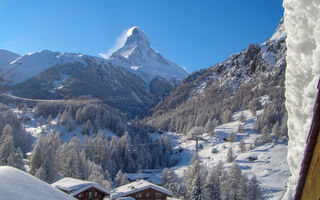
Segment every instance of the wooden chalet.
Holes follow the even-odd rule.
[[[308,137],[303,159],[301,166],[299,178],[294,200],[320,200],[320,138],[319,134],[320,130],[320,88],[320,80],[318,86],[318,92],[316,100],[314,107],[314,111],[311,126]]]
[[[87,181],[84,181],[77,179],[66,177],[52,184],[51,185],[51,186],[60,190],[80,200],[101,200],[110,195],[109,191],[108,191],[100,185],[99,184]]]
[[[130,197],[137,200],[166,200],[168,196],[169,197],[172,197],[172,193],[164,188],[152,183],[145,180],[137,180],[137,181],[130,183],[114,189],[111,193],[110,198],[112,200],[120,199],[124,197]]]

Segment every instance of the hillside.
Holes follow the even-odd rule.
[[[277,122],[281,125],[286,112],[284,106],[284,80],[286,63],[285,59],[286,51],[284,26],[282,20],[273,36],[261,45],[251,43],[247,49],[233,55],[225,61],[207,69],[204,69],[193,73],[189,76],[174,90],[162,101],[157,104],[152,110],[152,116],[146,119],[146,122],[160,130],[171,131],[182,133],[186,133],[194,126],[204,126],[209,122],[215,120],[220,123],[226,123],[230,121],[230,115],[235,112],[248,109],[253,110],[260,109],[261,105],[257,104],[257,99],[267,95],[268,101],[267,111],[262,119],[263,123],[256,128],[261,131],[266,124],[270,131],[273,125]]]

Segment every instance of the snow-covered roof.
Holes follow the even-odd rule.
[[[15,200],[19,199],[28,200],[44,200],[42,199],[51,200],[75,200],[75,198],[61,191],[54,188],[50,187],[50,185],[27,173],[15,168],[7,166],[0,166],[0,197],[3,197],[8,200]]]
[[[68,177],[66,177],[52,184],[51,185],[51,186],[59,189],[65,191],[71,195],[74,196],[88,189],[89,188],[93,187],[98,190],[108,195],[111,193],[99,184],[88,181],[85,181]]]
[[[157,185],[152,183],[145,180],[137,180],[137,181],[130,183],[114,189],[115,190],[111,191],[111,198],[109,199],[118,199],[116,198],[127,196],[134,193],[148,189],[151,189],[156,190],[169,196],[170,196],[174,195],[169,191]]]

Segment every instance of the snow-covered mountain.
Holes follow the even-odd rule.
[[[163,91],[163,93],[153,93],[153,91],[149,91],[146,83],[138,76],[120,67],[115,66],[108,62],[91,57],[81,58],[72,56],[71,62],[67,62],[63,64],[59,64],[49,68],[24,82],[22,82],[10,87],[11,92],[16,96],[37,99],[70,99],[79,97],[96,98],[109,105],[122,111],[130,116],[142,115],[146,113],[154,104],[158,102],[167,91]],[[165,84],[160,82],[158,87],[165,87],[170,83]],[[63,55],[61,59],[65,58]]]
[[[11,72],[8,76],[13,80],[13,84],[21,83],[31,78],[52,67],[68,63],[78,63],[79,66],[85,66],[86,64],[85,59],[93,59],[103,61],[103,59],[96,57],[79,54],[71,53],[54,52],[47,50],[42,50],[40,51],[26,54],[10,62],[13,67],[17,63],[22,63],[18,68]]]
[[[285,184],[289,176],[288,167],[286,160],[287,136],[287,113],[285,108],[284,85],[286,66],[286,33],[283,26],[283,20],[281,20],[275,33],[265,42],[261,44],[250,44],[247,49],[233,55],[223,62],[217,64],[212,67],[195,72],[190,75],[162,101],[152,109],[154,115],[146,119],[147,123],[161,131],[167,131],[187,135],[193,127],[206,127],[206,131],[215,126],[215,133],[206,137],[199,155],[203,158],[202,163],[208,166],[218,163],[219,159],[224,160],[231,145],[236,150],[239,141],[243,140],[249,147],[250,151],[246,153],[238,152],[236,161],[241,165],[244,172],[250,174],[255,174],[262,183],[267,199],[279,199],[285,190]],[[236,146],[227,144],[228,138],[231,133],[236,135]],[[256,157],[260,160],[253,165],[247,160],[249,156]],[[239,119],[240,113],[244,113],[246,119],[243,123]],[[216,149],[220,152],[213,157],[211,150]],[[271,155],[278,151],[277,156]]]
[[[123,47],[114,52],[109,58],[110,62],[118,66],[120,66],[137,74],[141,77],[148,83],[158,76],[164,78],[168,81],[171,81],[175,79],[180,81],[186,77],[187,73],[178,65],[165,58],[159,53],[152,48],[148,38],[142,30],[135,26],[129,29],[126,34],[126,41]]]
[[[0,72],[3,71],[4,71],[8,70],[11,65],[9,64],[13,61],[19,57],[20,57],[20,55],[13,52],[8,51],[3,49],[0,49]]]
[[[102,63],[111,63],[112,65],[121,67],[138,75],[148,84],[156,77],[161,77],[175,85],[175,83],[180,81],[188,75],[181,67],[165,58],[159,53],[152,49],[149,41],[146,35],[137,27],[132,27],[127,31],[125,44],[111,55],[109,59],[100,58],[94,56],[84,55],[79,53],[54,52],[47,50],[40,50],[42,51],[28,53],[22,56],[16,54],[5,50],[0,50],[0,69],[4,70],[14,66],[17,63],[22,63],[19,67],[8,75],[9,78],[13,80],[13,84],[21,83],[31,78],[52,67],[69,63],[76,63],[85,66],[87,59],[93,59],[97,62]]]

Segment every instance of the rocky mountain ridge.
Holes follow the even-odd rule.
[[[273,102],[279,111],[276,117],[265,119],[268,123],[269,129],[277,120],[281,125],[284,112],[284,77],[286,65],[285,57],[286,55],[286,46],[285,41],[286,35],[283,25],[282,19],[277,29],[271,38],[261,44],[250,44],[247,49],[233,55],[225,61],[217,64],[209,68],[195,72],[188,76],[177,88],[172,91],[170,95],[156,105],[152,110],[152,117],[145,120],[159,129],[185,133],[195,126],[205,126],[208,121],[217,120],[222,124],[227,113],[231,114],[237,111],[248,109],[251,104],[258,99],[263,97],[268,98],[269,103]]]

